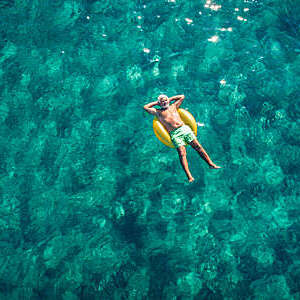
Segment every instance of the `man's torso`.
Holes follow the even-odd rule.
[[[178,112],[175,105],[173,104],[171,105],[170,105],[168,109],[164,110],[158,110],[157,112],[157,116],[160,122],[164,125],[168,132],[169,132],[175,129],[184,125],[184,122],[182,121]]]

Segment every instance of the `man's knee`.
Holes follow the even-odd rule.
[[[200,144],[197,139],[195,139],[191,141],[190,144],[195,150],[200,150],[201,148]]]
[[[177,148],[178,153],[180,157],[182,157],[186,156],[186,150],[184,146],[180,146],[182,147]]]

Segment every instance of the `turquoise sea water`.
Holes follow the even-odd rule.
[[[137,300],[156,299],[300,299],[300,205],[299,198],[300,138],[299,121],[300,103],[300,0],[198,0],[99,1],[85,0],[1,0],[0,5],[0,131],[0,299],[133,299]],[[156,100],[161,92],[171,96],[184,93],[185,97],[182,107],[188,109],[204,127],[198,127],[198,139],[215,163],[223,168],[211,171],[191,147],[187,148],[189,165],[196,182],[189,184],[180,165],[176,151],[165,146],[157,140],[152,130],[152,117],[143,110],[143,105]]]

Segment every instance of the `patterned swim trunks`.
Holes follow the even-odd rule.
[[[181,147],[179,146],[184,146],[189,143],[193,140],[197,138],[189,126],[185,125],[184,125],[171,131],[170,134],[171,140],[176,148]]]

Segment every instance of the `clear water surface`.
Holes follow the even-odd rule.
[[[299,144],[300,78],[300,0],[168,0],[108,0],[104,1],[80,0],[1,0],[0,5],[0,131],[0,195],[0,299],[173,299],[300,299]],[[198,130],[198,139],[215,163],[224,168],[211,171],[192,148],[187,149],[190,168],[196,182],[188,183],[181,168],[176,151],[166,147],[155,138],[152,129],[152,117],[143,110],[143,105],[156,99],[161,92],[168,95],[185,94],[185,99],[182,106],[192,112],[198,122],[206,124]]]

